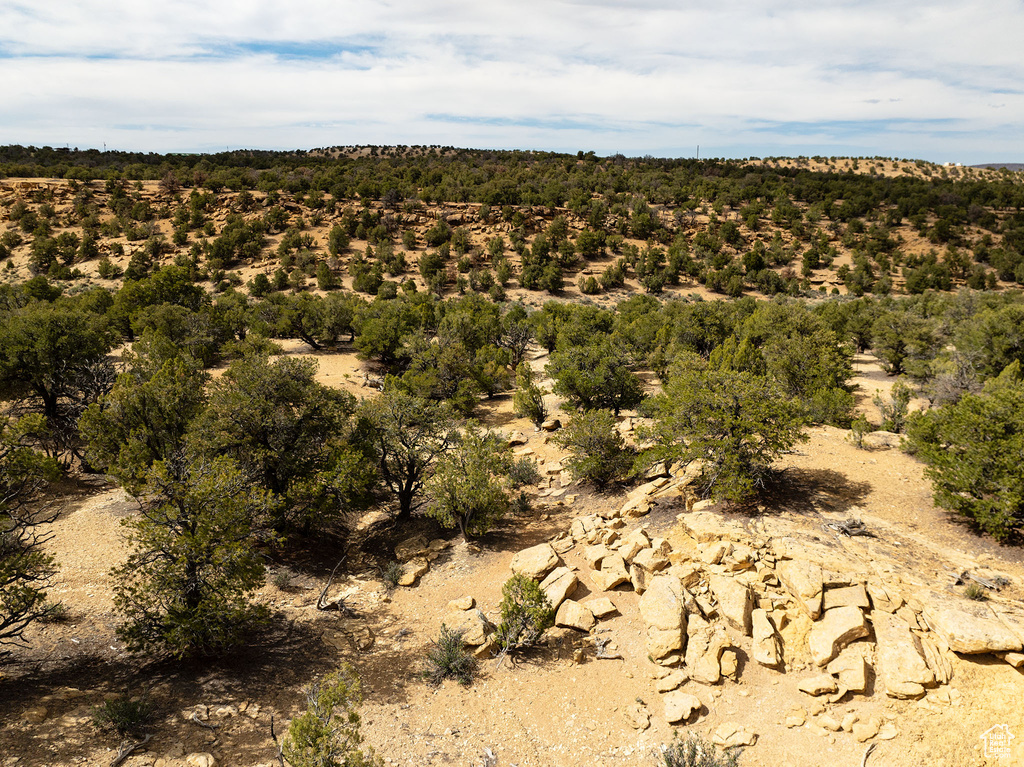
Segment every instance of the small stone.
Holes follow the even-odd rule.
[[[817,696],[836,692],[838,688],[836,682],[833,677],[827,674],[821,674],[802,680],[798,685],[799,690],[811,696]]]
[[[819,725],[830,732],[837,732],[841,730],[841,724],[832,717],[827,715],[823,715],[816,720]]]
[[[738,657],[736,651],[731,649],[727,649],[722,652],[720,659],[720,669],[723,676],[734,680],[738,672]]]
[[[857,714],[850,712],[843,717],[841,725],[841,729],[846,732],[852,732],[852,729],[855,723],[859,722],[859,717]]]
[[[634,729],[642,731],[647,729],[650,725],[650,715],[646,707],[638,703],[634,703],[626,707],[624,714],[628,724]]]
[[[561,428],[562,424],[558,418],[551,418],[542,422],[541,427],[544,431],[552,432]]]
[[[664,695],[665,716],[668,723],[672,724],[688,720],[695,712],[699,712],[703,705],[699,698],[691,694],[679,691],[675,691]]]
[[[665,674],[655,681],[655,689],[662,694],[677,689],[688,681],[689,677],[685,672],[678,670],[670,670],[664,669]]]
[[[897,737],[899,733],[895,725],[891,722],[886,722],[881,725],[877,734],[877,738],[880,740],[891,740]]]
[[[756,743],[757,737],[757,733],[746,729],[743,725],[733,722],[726,722],[717,728],[712,737],[713,743],[727,749],[742,746],[752,746]]]
[[[211,753],[191,753],[185,759],[186,767],[215,767],[216,762]]]
[[[786,717],[784,723],[787,728],[801,727],[805,724],[806,720],[805,716],[801,715],[793,715]]]
[[[864,742],[873,738],[879,733],[880,725],[876,718],[873,718],[867,722],[858,722],[853,725],[852,732],[855,739],[859,742]]]
[[[461,610],[465,611],[471,609],[475,606],[475,599],[471,596],[465,596],[452,600],[448,604],[448,608],[450,611]]]

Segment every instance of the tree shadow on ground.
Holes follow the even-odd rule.
[[[830,469],[788,468],[773,475],[767,483],[760,496],[760,502],[768,513],[782,510],[800,514],[809,514],[822,512],[845,513],[864,502],[870,493],[871,487],[868,482],[853,482],[840,472]]]

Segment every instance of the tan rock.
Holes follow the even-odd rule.
[[[601,597],[588,600],[582,604],[588,608],[598,618],[604,618],[617,612],[618,610],[615,604],[609,598]]]
[[[548,573],[558,565],[560,561],[559,557],[549,543],[543,543],[518,552],[512,559],[511,568],[514,573],[521,574],[539,582]]]
[[[429,571],[429,564],[427,560],[423,558],[417,557],[410,560],[403,565],[402,571],[398,581],[398,586],[411,586],[415,584],[418,579]]]
[[[557,430],[561,428],[562,424],[558,418],[550,418],[542,422],[541,427],[544,431],[552,432]]]
[[[634,703],[626,707],[624,711],[624,715],[628,724],[634,729],[642,731],[647,729],[650,725],[650,714],[646,707],[638,703]]]
[[[574,572],[565,566],[554,568],[540,583],[540,587],[547,597],[553,608],[557,609],[562,602],[573,594],[579,584],[579,580]]]
[[[687,616],[684,607],[682,586],[677,579],[667,576],[657,576],[652,580],[648,589],[641,597],[639,603],[640,614],[647,633],[647,648],[650,655],[656,659],[663,658],[671,653],[683,650],[685,645]]]
[[[656,690],[660,693],[669,692],[678,688],[684,684],[689,680],[689,676],[684,671],[678,670],[673,670],[656,680],[655,685]]]
[[[40,724],[46,721],[49,715],[48,707],[40,705],[26,709],[22,714],[21,720],[30,724]]]
[[[721,664],[722,653],[729,645],[728,635],[720,625],[711,625],[696,616],[691,616],[686,644],[685,661],[693,680],[705,684],[716,684],[720,682],[722,673]]]
[[[559,626],[588,632],[597,624],[593,613],[585,606],[568,598],[561,603],[556,613],[555,624]]]
[[[493,625],[480,610],[476,609],[464,610],[449,612],[442,621],[448,628],[462,632],[463,642],[467,645],[476,647],[484,644],[495,629]]]
[[[726,722],[717,728],[712,737],[712,743],[726,749],[742,746],[753,746],[756,742],[758,735],[757,733],[736,722]]]
[[[737,675],[739,666],[739,660],[736,651],[732,649],[724,649],[721,654],[720,659],[720,667],[721,675],[726,678],[735,679]]]
[[[428,542],[425,536],[419,535],[401,542],[395,546],[395,551],[396,559],[400,562],[404,562],[420,554],[428,548]]]
[[[878,610],[892,614],[902,606],[904,601],[902,597],[894,588],[875,580],[868,582],[867,589],[873,609]]]
[[[827,671],[834,676],[838,677],[839,686],[851,692],[863,693],[867,688],[867,679],[869,667],[863,655],[853,649],[849,648],[828,664]]]
[[[824,616],[812,626],[808,639],[808,644],[812,660],[819,666],[823,666],[833,659],[847,644],[856,639],[868,636],[870,631],[863,613],[857,606],[844,606],[825,611]]]
[[[689,720],[695,712],[699,712],[704,704],[694,695],[680,691],[670,692],[664,696],[665,716],[668,723],[672,724]]]
[[[669,558],[665,555],[651,548],[645,548],[638,551],[632,560],[632,564],[638,566],[642,567],[652,573],[660,571],[669,566],[670,562]]]
[[[787,728],[802,727],[806,722],[806,717],[802,714],[793,714],[785,718],[784,723]]]
[[[934,674],[929,668],[922,654],[920,641],[910,630],[906,623],[896,616],[875,611],[872,615],[876,640],[876,669],[888,695],[896,698],[921,697],[924,693],[924,685],[932,685],[934,681]]]
[[[698,548],[698,558],[702,561],[708,564],[719,564],[727,556],[732,552],[732,544],[727,541],[715,541],[703,545]]]
[[[826,612],[834,608],[851,606],[866,610],[870,608],[870,604],[867,592],[864,586],[860,584],[837,588],[827,588],[823,595],[823,608]]]
[[[603,544],[596,544],[585,548],[583,554],[585,560],[591,569],[595,570],[600,568],[604,558],[612,554],[612,550]]]
[[[627,583],[630,579],[623,560],[618,554],[612,553],[602,559],[601,570],[591,573],[591,579],[597,588],[603,591],[607,591],[623,583]]]
[[[215,767],[216,763],[215,759],[211,753],[200,753],[196,752],[188,755],[185,759],[185,764],[189,767]]]
[[[876,736],[878,740],[891,740],[896,738],[900,734],[896,727],[892,722],[884,722],[880,727]]]
[[[718,601],[718,612],[729,625],[746,636],[750,636],[752,632],[752,620],[753,600],[750,588],[743,582],[733,577],[711,574],[709,578],[709,584],[713,593]]]
[[[841,725],[842,730],[846,732],[851,732],[854,724],[859,721],[859,716],[852,712],[846,714],[843,718]]]
[[[1022,649],[1021,639],[1001,620],[986,603],[930,592],[926,598],[922,616],[932,630],[955,652],[970,654],[993,652],[1016,652]]]
[[[631,584],[635,592],[642,595],[647,589],[651,580],[655,576],[645,569],[633,564],[629,571]]]
[[[817,696],[836,692],[838,688],[836,681],[830,674],[819,674],[802,680],[797,685],[799,690],[811,696]]]
[[[1024,653],[1010,652],[998,654],[1000,658],[1015,668],[1019,669],[1024,668]]]
[[[880,723],[878,719],[874,717],[866,722],[861,721],[854,724],[852,728],[852,732],[855,739],[859,742],[864,742],[873,738],[878,734],[880,727]]]
[[[475,606],[475,599],[471,596],[465,596],[452,600],[448,604],[449,611],[454,611],[461,610],[463,611],[471,609]]]
[[[752,611],[752,632],[753,638],[752,657],[757,663],[769,667],[778,667],[782,661],[782,641],[776,631],[773,623],[764,609],[757,609]]]
[[[797,560],[785,560],[777,564],[776,572],[781,582],[789,592],[806,611],[813,620],[817,620],[821,614],[824,585],[822,571],[819,565]]]
[[[841,724],[832,717],[828,715],[823,715],[816,720],[818,725],[830,732],[837,732],[841,730]]]

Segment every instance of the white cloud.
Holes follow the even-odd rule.
[[[1017,29],[1024,28],[1024,8],[1012,0],[911,2],[735,1],[712,6],[678,2],[593,2],[436,0],[380,2],[309,0],[284,6],[271,0],[141,3],[122,0],[69,0],[42,4],[8,3],[0,7],[0,80],[6,84],[0,142],[117,147],[158,151],[247,146],[287,148],[355,143],[426,143],[642,152],[687,151],[696,143],[740,154],[811,153],[820,151],[964,159],[1014,159],[1024,107]]]

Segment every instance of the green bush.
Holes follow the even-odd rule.
[[[990,381],[981,395],[966,394],[958,402],[912,416],[908,422],[908,449],[927,465],[926,474],[932,481],[936,504],[968,518],[979,528],[1000,540],[1010,539],[1024,532],[1024,468],[1020,458],[1024,451],[1024,383],[1019,376],[1020,366],[1014,362],[997,378]]]
[[[495,634],[496,640],[501,651],[506,653],[526,648],[536,644],[546,629],[553,625],[555,612],[546,595],[535,581],[521,574],[515,574],[502,587],[503,599],[500,606],[501,620]]]
[[[132,699],[125,696],[120,696],[105,701],[94,708],[93,721],[96,726],[101,729],[115,732],[121,737],[137,732],[153,718],[154,709],[151,703],[145,698]]]
[[[362,742],[360,727],[361,720],[357,709],[363,699],[358,678],[350,666],[346,665],[306,689],[307,710],[291,721],[282,749],[283,754],[293,767],[376,767],[382,763],[369,749],[365,755],[359,747]]]
[[[433,684],[440,684],[445,678],[456,679],[460,684],[469,685],[476,669],[476,660],[468,651],[463,639],[464,631],[452,629],[442,624],[438,638],[432,641],[432,646],[427,650],[426,659],[428,668],[424,675]]]
[[[610,410],[598,409],[582,412],[573,416],[564,430],[557,435],[555,441],[571,453],[565,463],[572,477],[590,482],[601,488],[614,481],[625,479],[633,466],[635,451],[627,445],[617,428],[617,422]]]
[[[850,428],[849,440],[858,448],[864,448],[863,441],[865,435],[872,431],[872,426],[865,416],[862,415],[852,421]]]

